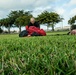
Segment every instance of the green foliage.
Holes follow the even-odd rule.
[[[33,16],[29,13],[31,12],[25,12],[22,10],[18,10],[20,11],[11,11],[10,15],[9,13],[9,18],[11,18],[11,20],[13,23],[14,24],[19,27],[19,32],[21,32],[21,26],[25,26],[28,22],[30,18],[31,17]]]
[[[17,11],[11,11],[7,18],[4,18],[0,20],[0,26],[4,25],[7,29],[8,27],[8,31],[10,34],[10,27],[13,26],[14,23],[18,28],[19,26],[20,33],[21,31],[21,26],[26,26],[24,25],[28,24],[30,17],[32,17],[31,13],[29,12],[31,11],[25,12],[23,10],[19,10]]]
[[[76,29],[76,25],[72,25],[71,28],[71,30]]]
[[[76,25],[74,24],[76,19],[76,15],[73,17],[69,19],[71,20],[68,20],[68,24],[72,25]]]
[[[28,25],[29,22],[31,17],[33,17],[28,15],[26,16],[21,16],[16,19],[14,23],[17,27],[18,26],[20,31],[19,32],[20,34],[21,30],[21,26],[25,26]]]
[[[5,35],[1,37],[0,38],[0,74],[3,75],[76,75],[76,43],[75,39],[76,41],[76,36],[54,36],[38,37],[33,37],[27,38],[29,37],[23,38],[18,38],[17,36],[11,35]]]
[[[15,25],[19,25],[23,26],[28,25],[29,22],[31,17],[33,16],[20,16],[20,17],[16,19],[14,23]]]
[[[59,14],[58,14],[54,12],[52,12],[44,11],[44,12],[39,15],[38,14],[37,21],[38,21],[42,24],[48,24],[48,28],[50,26],[52,26],[52,30],[54,31],[54,26],[55,24],[60,22],[60,20],[61,22],[63,18],[60,18]]]
[[[8,32],[10,33],[10,27],[12,26],[11,22],[9,18],[4,18],[0,20],[1,25],[6,26],[4,27],[8,28]]]
[[[32,17],[32,16],[29,11],[28,12],[24,12],[23,10],[19,10],[19,11],[11,11],[10,14],[7,16],[12,19],[14,25],[14,22],[18,20],[18,23],[20,23],[22,25],[22,22],[24,23],[22,20],[26,19],[27,22],[29,17],[31,16]],[[27,17],[27,19],[25,17]],[[17,24],[15,23],[15,24]],[[21,21],[22,21],[22,22]],[[24,24],[23,25],[24,25]]]

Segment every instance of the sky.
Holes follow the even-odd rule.
[[[57,12],[60,16],[64,18],[63,22],[57,24],[56,27],[64,26],[68,26],[68,20],[75,15],[76,15],[76,0],[0,0],[0,19],[5,18],[6,18],[8,14],[12,11],[17,10],[32,11],[33,16],[36,17],[42,12],[46,10],[50,12],[52,11]]]

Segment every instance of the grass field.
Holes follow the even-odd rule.
[[[53,32],[48,32],[47,35],[55,35],[60,34],[61,35],[66,34],[70,31],[57,31]]]
[[[53,36],[34,37],[29,37],[19,38],[18,35],[0,35],[0,75],[76,75],[76,36],[67,35]],[[46,34],[49,35],[51,34]]]

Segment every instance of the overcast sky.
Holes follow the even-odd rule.
[[[23,10],[28,11],[26,10],[34,11],[32,12],[33,16],[35,16],[36,18],[37,15],[46,10],[49,11],[54,11],[61,15],[64,19],[63,24],[64,26],[68,25],[68,22],[67,22],[69,18],[74,16],[75,14],[76,16],[76,0],[0,0],[0,19],[3,18],[7,17],[7,16],[10,12],[12,10]]]

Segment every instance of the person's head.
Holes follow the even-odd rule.
[[[31,18],[30,21],[33,25],[35,22],[35,18]]]

